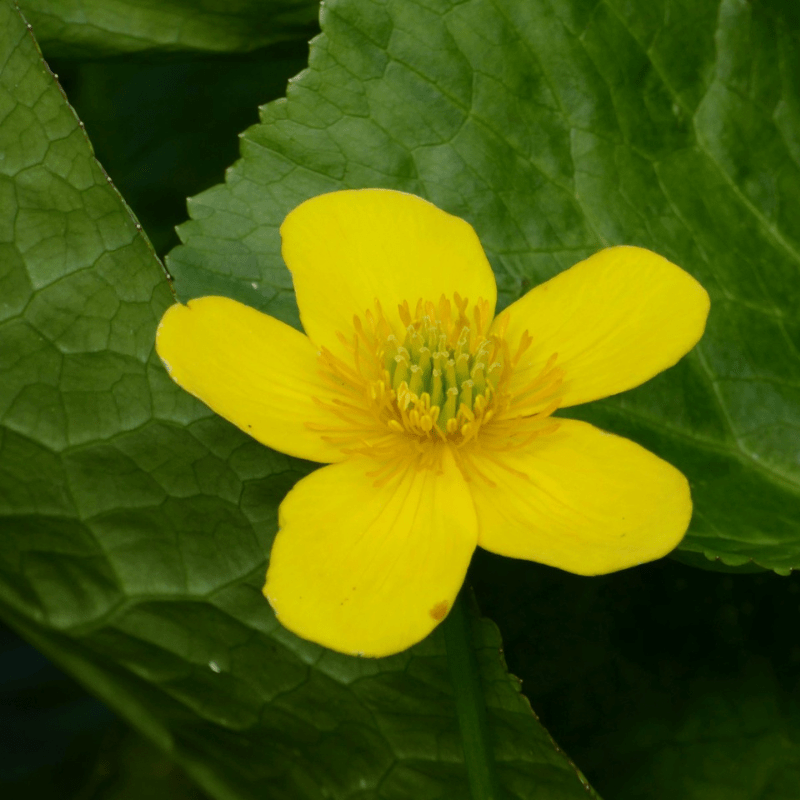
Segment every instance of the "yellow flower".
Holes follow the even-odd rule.
[[[263,444],[293,456],[329,464],[299,481],[282,502],[264,592],[281,623],[300,636],[345,653],[383,657],[420,641],[446,616],[460,588],[475,547],[588,575],[608,573],[661,557],[679,544],[691,517],[688,482],[675,468],[632,442],[579,421],[551,417],[553,411],[629,390],[677,362],[701,337],[709,307],[708,294],[691,276],[655,253],[635,247],[613,247],[600,252],[532,290],[495,317],[496,287],[492,271],[472,226],[413,195],[374,189],[336,192],[309,199],[289,214],[281,229],[284,260],[291,271],[305,334],[229,298],[203,297],[168,309],[158,329],[157,350],[175,382]]]

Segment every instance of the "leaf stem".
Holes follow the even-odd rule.
[[[463,587],[443,625],[448,661],[464,755],[465,764],[472,800],[501,800],[502,796],[496,772],[492,746],[489,738],[487,714],[483,690],[471,638],[464,596],[467,590]]]

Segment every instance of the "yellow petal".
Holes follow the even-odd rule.
[[[493,273],[474,230],[468,223],[413,195],[382,189],[340,191],[313,197],[292,211],[281,226],[283,257],[292,274],[303,326],[312,341],[339,354],[341,346],[335,332],[349,334],[353,329],[353,315],[361,316],[379,300],[389,322],[397,332],[402,329],[397,306],[407,300],[412,308],[418,299],[438,301],[442,293],[451,299],[455,291],[474,304],[480,297],[488,302],[493,316],[496,299],[496,287]]]
[[[605,249],[533,289],[498,316],[495,328],[508,316],[508,340],[514,344],[526,329],[534,341],[513,374],[511,392],[529,384],[553,353],[558,353],[557,363],[564,371],[562,408],[608,396],[637,386],[675,363],[695,345],[703,333],[709,308],[709,298],[704,288],[689,274],[657,254],[638,247],[621,246]]]
[[[410,467],[384,487],[375,487],[375,478],[365,474],[377,466],[363,457],[320,469],[299,482],[284,499],[279,512],[280,529],[272,549],[264,592],[282,625],[302,637],[344,653],[377,657],[400,652],[424,638],[447,614],[464,579],[477,539],[477,521],[466,483],[448,453],[441,472]]]
[[[495,460],[479,454],[472,455],[473,465],[495,485],[476,475],[469,484],[479,516],[479,546],[498,554],[535,561],[583,575],[604,574],[660,558],[675,548],[688,528],[692,507],[687,480],[677,469],[631,441],[603,431],[583,422],[563,419],[557,432],[544,435],[522,450],[499,453]]]
[[[339,461],[345,458],[338,448],[324,441],[320,433],[309,429],[305,423],[336,427],[342,425],[338,419],[315,402],[314,397],[330,402],[334,394],[318,373],[318,351],[306,336],[278,320],[228,298],[211,296],[190,300],[187,305],[173,305],[165,313],[157,331],[156,348],[172,379],[215,411],[263,444],[293,456],[326,463]]]

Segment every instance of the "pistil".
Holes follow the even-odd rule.
[[[483,427],[493,420],[486,444],[492,448],[501,430],[511,447],[542,430],[542,420],[558,407],[557,393],[562,371],[554,365],[555,355],[533,382],[511,394],[509,386],[514,368],[533,340],[526,333],[511,356],[502,323],[489,334],[489,304],[480,299],[469,311],[468,301],[455,294],[452,301],[442,296],[437,303],[418,301],[413,311],[406,301],[397,309],[405,331],[398,337],[376,300],[375,309],[355,318],[352,338],[339,334],[340,341],[352,352],[352,367],[323,348],[322,359],[331,380],[350,395],[363,397],[367,404],[365,408],[388,435],[403,434],[416,449],[427,440],[451,443],[459,447],[475,439]],[[511,432],[505,419],[510,411],[516,419]],[[344,420],[344,406],[330,406]],[[366,445],[370,453],[385,445]]]

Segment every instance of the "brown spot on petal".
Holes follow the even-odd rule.
[[[432,618],[438,622],[442,621],[445,617],[447,613],[448,609],[448,601],[441,601],[431,608],[429,612]]]

